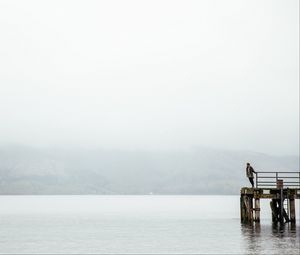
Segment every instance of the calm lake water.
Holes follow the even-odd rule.
[[[239,196],[234,196],[0,196],[0,254],[39,254],[43,253],[60,254],[167,254],[292,254],[299,254],[300,246],[300,224],[298,215],[296,230],[291,230],[289,224],[283,229],[272,226],[270,217],[271,213],[267,201],[262,202],[262,224],[251,227],[241,225],[239,217]],[[297,204],[297,213],[299,213],[299,204]]]

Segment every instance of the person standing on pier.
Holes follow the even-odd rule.
[[[247,163],[246,171],[247,177],[248,177],[250,182],[252,186],[253,189],[254,187],[254,177],[253,173],[256,173],[253,168],[250,164],[251,163]]]

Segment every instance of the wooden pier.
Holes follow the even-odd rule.
[[[245,187],[241,188],[240,201],[241,222],[251,224],[254,222],[260,223],[260,199],[270,199],[270,205],[272,213],[272,219],[273,223],[278,223],[282,224],[289,221],[292,224],[296,224],[296,212],[295,199],[300,199],[300,172],[256,172],[256,184],[255,188],[251,188]]]

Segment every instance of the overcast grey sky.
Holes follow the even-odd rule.
[[[104,148],[135,149],[174,149],[204,146],[258,151],[274,154],[299,154],[299,0],[273,0],[243,1],[239,0],[165,1],[4,1],[0,0],[0,144],[12,143],[43,146],[63,145],[98,146]]]

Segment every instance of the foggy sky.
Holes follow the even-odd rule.
[[[125,149],[175,149],[204,146],[257,151],[275,154],[299,154],[299,2],[295,0],[223,1],[204,0],[200,1],[0,1],[0,144],[13,143],[37,146],[80,146]]]

